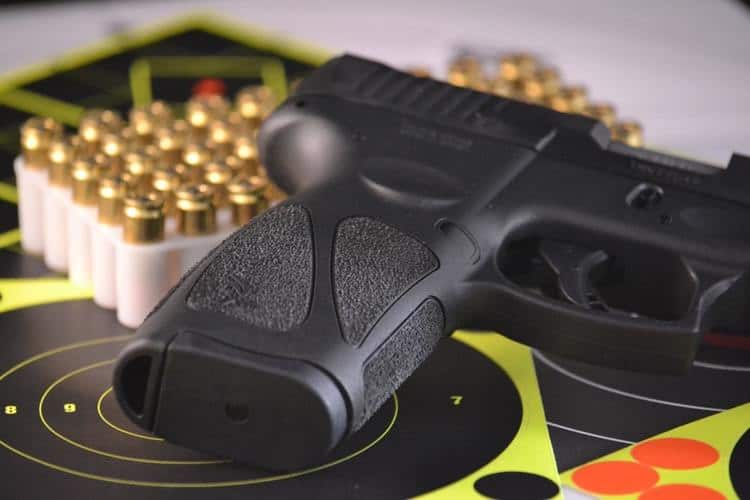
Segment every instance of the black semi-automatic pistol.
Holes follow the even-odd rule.
[[[750,332],[750,157],[734,154],[726,170],[610,141],[608,127],[595,120],[416,77],[361,58],[342,55],[314,71],[291,97],[264,122],[258,138],[259,152],[272,180],[292,196],[237,231],[190,271],[149,316],[119,358],[113,383],[120,403],[134,423],[172,442],[271,469],[295,469],[320,462],[343,438],[357,431],[420,364],[443,337],[458,329],[494,330],[529,346],[579,360],[631,370],[678,373],[689,369],[704,331]]]

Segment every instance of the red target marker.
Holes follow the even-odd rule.
[[[671,484],[660,486],[647,491],[639,496],[639,500],[726,500],[725,495],[711,488],[696,485],[686,484]]]
[[[192,94],[194,97],[201,96],[208,96],[217,95],[222,96],[226,94],[226,85],[223,80],[212,78],[205,78],[198,81],[192,88]]]
[[[701,441],[684,438],[660,438],[650,440],[635,446],[631,451],[633,458],[642,463],[655,467],[677,470],[685,470],[706,467],[713,464],[719,460],[719,452],[713,447]]]
[[[619,495],[639,493],[652,487],[660,480],[657,472],[647,465],[626,461],[607,461],[590,464],[577,469],[572,476],[573,482],[581,488],[589,492],[606,495]]]

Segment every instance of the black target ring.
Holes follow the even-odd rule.
[[[88,473],[48,461],[23,451],[0,439],[0,445],[17,455],[43,466],[78,477],[117,484],[160,488],[197,488],[246,486],[290,479],[321,471],[353,459],[375,445],[389,433],[398,418],[398,397],[394,394],[393,399],[393,412],[391,420],[383,432],[373,441],[352,453],[318,466],[286,474],[273,475],[264,477],[230,481],[198,482],[141,481]],[[82,367],[67,373],[56,380],[46,388],[39,401],[39,417],[45,428],[58,438],[69,444],[86,451],[115,459],[154,465],[206,465],[226,462],[216,460],[196,461],[160,460],[136,458],[107,452],[83,445],[61,434],[48,424],[44,415],[44,402],[57,385],[68,379],[86,371],[112,364],[115,360],[105,360]],[[20,363],[0,375],[0,383],[9,376],[41,360],[66,351],[109,343],[123,342],[129,338],[111,337],[73,344],[39,354]]]
[[[522,413],[520,396],[513,381],[493,357],[502,344],[500,336],[472,336],[463,341],[447,340],[441,343],[435,353],[399,392],[399,416],[390,433],[354,460],[337,461],[334,473],[318,468],[316,474],[286,475],[271,482],[260,483],[258,475],[266,472],[231,464],[159,467],[154,465],[104,459],[74,448],[44,431],[39,419],[9,418],[14,427],[0,428],[0,443],[11,452],[0,456],[0,467],[13,466],[18,478],[34,476],[47,478],[31,482],[33,491],[51,492],[64,475],[131,486],[179,488],[187,498],[198,498],[200,489],[217,486],[184,483],[227,478],[231,480],[215,481],[226,488],[215,490],[215,498],[238,498],[248,493],[243,486],[252,487],[254,495],[266,497],[294,495],[305,489],[325,486],[327,496],[348,495],[354,484],[363,495],[411,497],[433,491],[460,481],[494,460],[517,437]],[[105,394],[111,383],[106,365],[71,377],[51,391],[44,406],[46,418],[63,419],[61,403],[71,397],[80,397],[78,418],[85,418],[79,434],[76,419],[55,420],[52,425],[75,439],[83,435],[83,443],[93,442],[107,450],[138,457],[163,455],[147,451],[159,449],[160,443],[127,436],[105,424],[97,412],[97,403],[103,400],[103,413],[107,419],[128,430],[138,431],[119,411],[112,398]],[[91,338],[90,332],[113,330],[111,316],[102,312],[82,329],[76,318],[94,308],[89,302],[51,304],[4,314],[0,317],[0,327],[9,332],[11,344],[21,347],[0,356],[6,366],[28,355],[30,346],[51,348],[59,341]],[[39,397],[56,378],[97,361],[105,362],[113,358],[129,334],[116,340],[112,337],[73,344],[72,348],[89,346],[89,350],[70,351],[71,346],[50,350],[61,355],[48,363],[35,365],[21,364],[31,370],[0,383],[10,389],[5,393],[27,408],[37,406]],[[346,456],[378,437],[395,411],[392,399],[386,405],[377,425],[354,435],[334,456]],[[245,481],[236,481],[237,474],[247,473],[256,475]],[[38,442],[33,445],[19,438],[24,432]],[[456,393],[465,396],[459,407],[451,399]],[[111,490],[116,498],[130,490],[123,488]],[[481,349],[468,340],[483,337]],[[43,466],[50,471],[41,474],[34,464]],[[13,480],[10,491],[21,486],[20,481]],[[165,498],[172,498],[167,488],[162,488]],[[23,458],[24,466],[10,456]],[[48,335],[54,326],[57,336]],[[32,320],[36,328],[27,328]]]

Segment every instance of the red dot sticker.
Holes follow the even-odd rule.
[[[661,438],[648,441],[635,446],[631,451],[631,456],[642,463],[661,468],[680,470],[696,469],[711,465],[719,460],[719,453],[715,448],[701,441],[684,438]]]
[[[201,96],[224,95],[226,92],[226,85],[222,80],[213,78],[205,78],[200,80],[193,86],[192,91],[193,96]]]
[[[582,489],[596,494],[615,495],[631,494],[641,492],[654,486],[660,480],[657,472],[648,466],[638,463],[626,461],[607,461],[586,465],[576,470],[572,476],[573,482]]]
[[[668,484],[670,485],[659,486],[648,491],[639,496],[639,500],[684,500],[688,499],[693,500],[726,500],[726,496],[719,492],[713,489],[701,486],[688,484]]]

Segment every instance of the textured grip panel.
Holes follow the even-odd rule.
[[[412,373],[429,355],[443,335],[444,325],[444,312],[438,300],[430,298],[423,302],[374,354],[366,363],[363,370],[364,384],[365,410],[361,420],[353,426],[358,428],[371,417],[387,399]]]
[[[196,282],[187,299],[188,307],[197,311],[218,312],[255,326],[281,331],[286,331],[301,324],[307,317],[311,302],[313,279],[313,251],[311,223],[307,211],[301,206],[292,204],[279,206],[266,212],[235,233],[215,254],[213,259]]]
[[[438,261],[431,251],[419,241],[392,227],[367,217],[354,217],[342,221],[337,228],[334,251],[334,267],[333,272],[336,306],[344,340],[353,345],[359,345],[373,324],[394,300],[418,281],[438,267]]]

